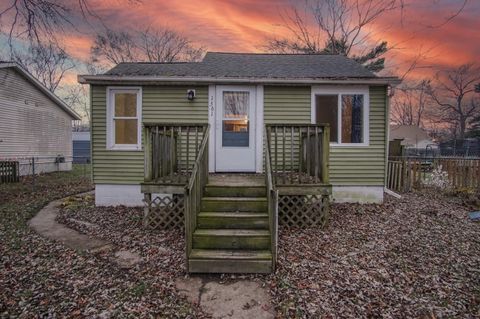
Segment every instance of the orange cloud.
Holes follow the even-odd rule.
[[[129,4],[125,1],[116,0],[104,1],[96,0],[91,2],[95,12],[102,17],[106,25],[116,29],[124,30],[152,27],[169,27],[181,32],[198,44],[212,51],[228,51],[251,52],[261,51],[261,45],[267,36],[288,36],[287,30],[278,26],[283,23],[280,14],[289,9],[292,4],[299,5],[304,2],[296,2],[288,0],[238,0],[234,1],[222,0],[144,1],[136,5]],[[439,66],[450,66],[476,60],[480,55],[480,5],[480,1],[470,1],[464,11],[457,17],[441,28],[431,28],[427,26],[438,24],[458,8],[458,1],[448,0],[434,0],[422,1],[408,0],[402,22],[398,13],[389,13],[369,28],[375,41],[386,40],[391,45],[399,46],[387,56],[389,66],[405,68],[421,49],[428,50],[429,59],[423,62]],[[94,37],[92,27],[82,26],[83,33],[67,34],[64,39],[68,52],[78,59],[86,59]],[[97,27],[101,24],[94,23]]]

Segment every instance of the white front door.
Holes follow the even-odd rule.
[[[217,86],[216,95],[217,105],[215,115],[215,170],[218,172],[255,172],[256,166],[256,145],[255,141],[256,121],[256,106],[255,87],[243,86]]]

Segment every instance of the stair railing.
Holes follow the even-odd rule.
[[[266,141],[265,158],[265,173],[267,189],[268,212],[269,218],[269,228],[271,236],[272,269],[272,271],[275,271],[276,260],[277,254],[278,232],[278,190],[274,188],[275,182],[273,178],[270,151],[271,142],[270,139],[271,135],[270,128],[265,128]]]
[[[328,170],[329,160],[329,124],[267,124],[266,127],[271,149],[270,148],[272,173],[275,185],[288,185],[329,184],[329,174]]]
[[[189,180],[194,165],[194,161],[198,156],[200,150],[201,142],[205,136],[207,124],[189,124],[155,123],[144,123],[145,131],[145,181],[163,184],[175,184],[179,185],[186,184]]]
[[[197,216],[199,212],[204,189],[208,181],[209,170],[208,169],[208,140],[210,127],[208,125],[204,132],[200,146],[188,183],[185,188],[185,230],[186,252],[186,264],[187,272],[189,271],[188,256],[189,258],[192,248],[192,242],[193,232],[195,231],[196,227]]]

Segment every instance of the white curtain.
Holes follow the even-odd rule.
[[[224,118],[248,118],[249,106],[249,92],[228,92],[223,92]]]

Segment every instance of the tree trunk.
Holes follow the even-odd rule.
[[[465,116],[459,116],[459,139],[463,141],[465,137],[466,125],[466,120]]]

